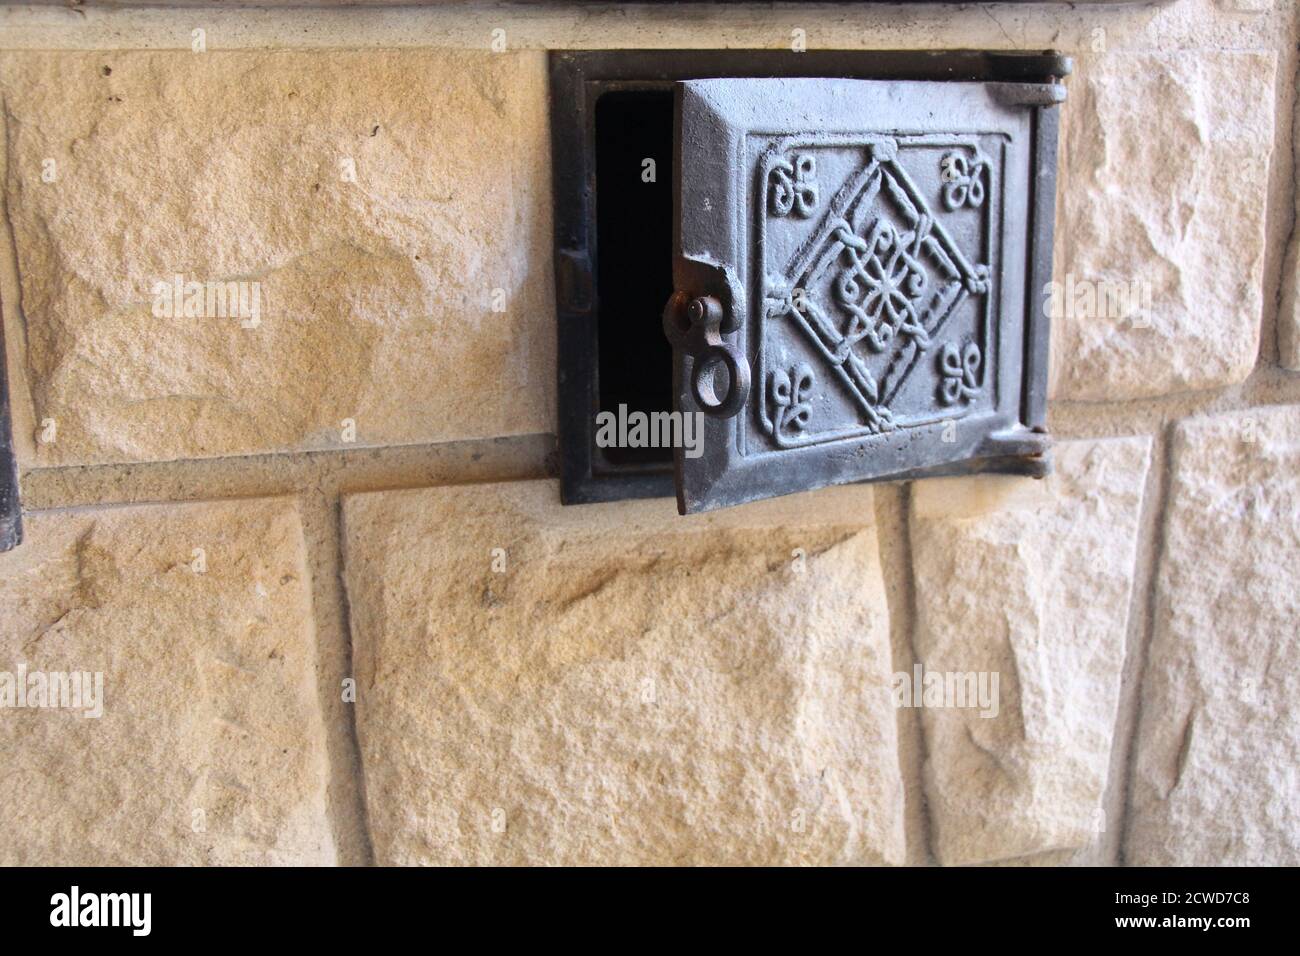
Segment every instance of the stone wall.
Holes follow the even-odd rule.
[[[0,558],[0,671],[102,673],[102,711],[0,708],[0,863],[968,863],[1300,863],[1300,644],[1300,300],[1295,239],[1296,8],[1284,0],[1176,0],[1172,4],[629,8],[455,4],[386,11],[0,7],[3,217],[0,283],[27,529],[25,544]],[[1059,49],[1077,58],[1063,119],[1055,280],[1140,291],[1125,310],[1068,309],[1053,322],[1051,429],[1059,440],[1049,479],[967,478],[833,489],[682,520],[666,500],[561,508],[555,481],[555,371],[546,49],[784,47],[797,29],[812,49]],[[152,286],[175,275],[258,284],[257,321],[156,316]],[[898,678],[930,673],[999,675],[995,707],[898,706]]]

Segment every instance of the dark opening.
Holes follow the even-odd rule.
[[[672,351],[661,329],[662,310],[672,292],[673,92],[668,89],[606,92],[597,99],[595,114],[597,236],[595,240],[599,410],[618,414],[619,405],[648,414],[672,409]],[[671,462],[671,448],[596,448],[596,460],[615,465],[660,465]],[[653,177],[649,170],[647,160],[653,160]]]

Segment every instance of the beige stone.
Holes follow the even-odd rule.
[[[1280,362],[1283,366],[1292,370],[1300,371],[1300,231],[1293,230],[1290,246],[1284,267],[1282,308],[1279,314],[1278,342]],[[1300,97],[1296,103],[1293,133],[1297,144],[1296,155],[1300,159]],[[1300,222],[1300,163],[1295,167],[1297,222]]]
[[[334,862],[334,846],[325,813],[325,763],[323,733],[315,685],[315,643],[298,510],[292,500],[254,500],[41,512],[29,515],[25,544],[0,558],[0,670],[14,680],[21,674],[102,673],[102,716],[83,698],[81,708],[0,707],[0,773],[6,784],[0,805],[0,865],[66,865],[325,864]]]
[[[1293,247],[1288,261],[1291,273],[1284,307],[1279,317],[1279,350],[1281,365],[1294,371],[1300,371],[1300,242],[1293,242]]]
[[[916,654],[926,674],[980,674],[998,675],[997,694],[976,705],[949,698],[922,709],[927,751],[925,782],[936,856],[944,864],[988,862],[1087,846],[1108,826],[1103,807],[1125,653],[1136,547],[1151,445],[1147,437],[1061,443],[1055,451],[1055,471],[1044,481],[1006,477],[921,482],[914,486],[912,541],[917,601]]]
[[[6,53],[0,61],[8,141],[8,196],[28,339],[28,365],[37,419],[54,419],[58,439],[38,445],[41,464],[203,457],[343,445],[351,419],[359,446],[552,431],[553,323],[550,316],[544,59],[538,54],[437,51],[225,52],[214,35],[209,52]],[[251,329],[253,286],[246,286],[244,317],[157,317],[155,287],[179,275],[187,282],[258,282],[258,324]]]
[[[1119,53],[1079,56],[1064,110],[1060,204],[1055,281],[1074,290],[1053,321],[1053,397],[1064,400],[1113,401],[1223,386],[1243,380],[1256,365],[1262,305],[1268,175],[1274,132],[1274,52],[1195,51],[1180,53]]]
[[[383,864],[697,864],[896,863],[904,860],[903,809],[894,712],[888,693],[891,666],[888,623],[869,487],[841,488],[682,519],[670,500],[561,508],[553,481],[360,494],[345,499],[346,574],[358,685],[358,729],[376,860]]]
[[[1125,849],[1128,863],[1167,865],[1300,865],[1300,715],[1300,642],[1300,406],[1291,405],[1187,420],[1176,429],[1155,623],[1141,696],[1141,717]]]
[[[1279,316],[1279,351],[1280,361],[1283,366],[1294,371],[1300,371],[1300,239],[1293,239],[1292,246],[1288,259],[1289,278],[1286,282],[1284,304]]]

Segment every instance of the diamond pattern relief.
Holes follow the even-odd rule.
[[[989,265],[979,261],[991,206],[983,197],[993,192],[994,165],[973,140],[939,145],[920,137],[915,144],[900,136],[853,147],[854,161],[812,230],[779,248],[775,241],[764,244],[763,337],[765,353],[784,352],[791,338],[802,341],[798,348],[818,367],[818,379],[840,382],[852,401],[852,412],[818,423],[815,405],[801,416],[799,430],[780,427],[790,402],[789,360],[765,358],[765,430],[782,448],[908,426],[910,420],[931,420],[939,408],[949,415],[963,415],[988,366],[985,311],[990,293]],[[894,406],[901,387],[919,366],[937,380],[923,408],[910,398],[906,408]],[[826,168],[831,163],[805,160],[807,147],[784,155],[779,148],[767,155],[764,165],[777,172],[791,168]],[[937,358],[954,352],[967,358],[959,393],[967,402],[952,402],[951,369]],[[963,322],[948,330],[949,319],[971,301]],[[928,162],[926,177],[911,175],[900,156],[906,155],[914,172]],[[786,185],[767,177],[771,189]],[[928,203],[920,179],[932,196]]]

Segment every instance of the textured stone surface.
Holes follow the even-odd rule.
[[[1287,257],[1284,267],[1283,288],[1284,293],[1279,319],[1278,341],[1280,361],[1283,366],[1290,369],[1300,371],[1300,231],[1293,231]],[[1292,130],[1297,146],[1295,154],[1300,159],[1300,98],[1297,98]],[[1300,221],[1300,163],[1295,168],[1297,221]]]
[[[549,320],[549,255],[534,255],[548,215],[543,61],[540,54],[435,51],[223,52],[8,53],[0,61],[8,138],[8,202],[17,252],[37,420],[55,419],[58,440],[38,446],[41,464],[198,457],[340,445],[344,419],[354,419],[357,444],[386,444],[548,431],[552,423],[553,326]],[[154,316],[154,284],[179,274],[187,280],[260,282],[260,326],[245,329],[237,318]]]
[[[1053,321],[1053,397],[1066,400],[1111,401],[1213,387],[1244,380],[1256,363],[1261,315],[1268,171],[1272,151],[1275,53],[1197,51],[1182,53],[1081,55],[1071,83],[1063,123],[1061,215],[1057,227],[1056,281],[1089,285],[1094,294],[1122,289],[1136,294],[1126,307],[1088,305],[1085,293],[1075,291],[1076,310]]]
[[[1279,317],[1279,349],[1280,361],[1283,366],[1292,370],[1300,371],[1300,238],[1293,238],[1287,264],[1290,275],[1286,282],[1286,291],[1283,307]]]
[[[1154,634],[1147,659],[1125,857],[1136,864],[1213,865],[1300,864],[1300,720],[1295,709],[1300,696],[1300,565],[1300,406],[1292,405],[1184,421],[1176,430]]]
[[[325,755],[314,677],[315,645],[297,507],[284,499],[35,513],[28,518],[25,545],[0,558],[0,672],[102,672],[104,705],[98,719],[70,709],[0,708],[0,759],[7,794],[0,804],[0,865],[74,865],[313,864],[334,862],[333,842],[325,815]]]
[[[1045,481],[1000,477],[922,482],[914,486],[912,538],[917,601],[917,656],[927,672],[998,673],[998,713],[985,717],[978,708],[926,707],[922,713],[927,746],[925,781],[937,858],[946,865],[992,861],[1088,845],[1106,824],[1102,811],[1125,652],[1136,545],[1151,444],[1145,437],[1059,444],[1054,473]]]
[[[894,711],[889,696],[888,623],[869,488],[834,489],[682,520],[668,500],[562,508],[552,481],[361,494],[345,500],[346,572],[358,684],[358,721],[373,842],[378,863],[602,864],[902,862],[903,824]],[[493,571],[493,548],[504,549],[505,571]]]
[[[1293,240],[1293,246],[1288,261],[1291,272],[1284,306],[1279,318],[1279,350],[1281,365],[1292,370],[1300,371],[1300,240]]]

